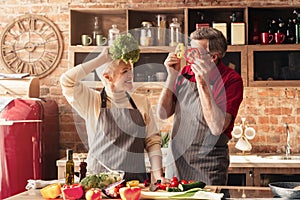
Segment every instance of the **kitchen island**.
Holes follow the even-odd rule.
[[[269,187],[253,187],[245,186],[247,187],[237,186],[207,186],[207,188],[211,190],[216,192],[220,192],[221,189],[228,189],[229,192],[231,197],[226,199],[242,199],[240,198],[247,199],[282,199],[280,198],[274,198],[274,196],[272,192]],[[36,190],[30,190],[16,195],[11,197],[7,198],[7,200],[43,200],[39,190],[35,189]],[[158,199],[156,198],[158,197],[154,198],[152,199]],[[152,198],[148,198],[146,199],[150,199]],[[103,198],[106,199],[108,198]]]

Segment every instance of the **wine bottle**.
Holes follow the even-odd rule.
[[[295,42],[296,44],[300,44],[300,14],[299,9],[298,11],[297,9],[293,11],[293,13],[295,16],[294,22],[295,24]]]
[[[73,150],[71,149],[67,149],[67,155],[66,170],[65,183],[70,185],[74,184],[74,167],[73,154]]]

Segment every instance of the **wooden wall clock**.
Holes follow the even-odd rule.
[[[28,14],[19,17],[15,19],[5,27],[0,37],[1,41],[0,47],[1,49],[1,58],[5,68],[12,73],[28,73],[33,76],[37,76],[40,78],[44,77],[53,71],[59,63],[63,52],[63,40],[59,30],[54,23],[45,17],[44,16]]]

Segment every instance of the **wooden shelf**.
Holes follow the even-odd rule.
[[[290,52],[300,53],[300,44],[273,44],[267,45],[255,44],[251,44],[250,37],[253,31],[254,18],[259,18],[259,31],[262,32],[265,27],[267,21],[270,17],[277,17],[281,16],[285,18],[292,16],[292,11],[297,8],[293,7],[266,6],[262,7],[256,6],[203,6],[199,7],[160,8],[158,9],[140,8],[114,9],[98,8],[70,9],[70,26],[69,67],[73,67],[77,64],[81,62],[92,58],[103,50],[103,46],[80,46],[80,36],[85,33],[91,33],[93,26],[93,18],[98,15],[101,19],[103,36],[107,36],[112,24],[117,24],[121,32],[136,30],[140,29],[142,21],[151,21],[155,26],[157,14],[166,15],[168,24],[173,17],[177,17],[181,23],[182,33],[187,36],[195,29],[195,24],[200,22],[199,16],[204,15],[204,20],[211,22],[223,22],[227,23],[227,31],[230,35],[230,16],[234,11],[238,14],[239,20],[245,22],[246,26],[245,45],[229,45],[227,53],[224,59],[227,63],[231,63],[241,75],[243,80],[244,86],[257,87],[295,87],[300,86],[300,75],[293,81],[291,77],[275,79],[276,76],[272,75],[272,62],[270,57],[274,57],[275,60],[281,56],[285,66],[288,61],[287,58]],[[165,58],[169,52],[174,52],[175,47],[165,46],[152,46],[144,47],[140,46],[141,54],[150,54],[144,57],[151,57],[151,61],[158,63],[163,63]],[[87,83],[92,86],[100,86],[97,84]],[[186,36],[185,42],[187,45],[188,39]],[[270,76],[274,80],[267,80]],[[142,59],[141,64],[146,63]]]

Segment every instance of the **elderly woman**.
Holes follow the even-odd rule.
[[[128,93],[132,88],[133,74],[132,70],[133,66],[132,62],[125,62],[120,59],[112,59],[108,52],[107,46],[100,55],[89,61],[81,64],[69,70],[62,75],[60,80],[63,93],[69,103],[85,121],[88,138],[88,144],[89,148],[87,161],[89,173],[100,173],[108,169],[125,171],[125,180],[131,180],[133,179],[143,181],[147,178],[146,173],[144,155],[144,148],[148,153],[151,165],[151,174],[154,182],[159,179],[164,180],[162,168],[161,139],[160,135],[153,118],[151,111],[151,107],[147,97],[141,95]],[[104,88],[100,91],[85,86],[80,80],[95,69],[99,72]]]

